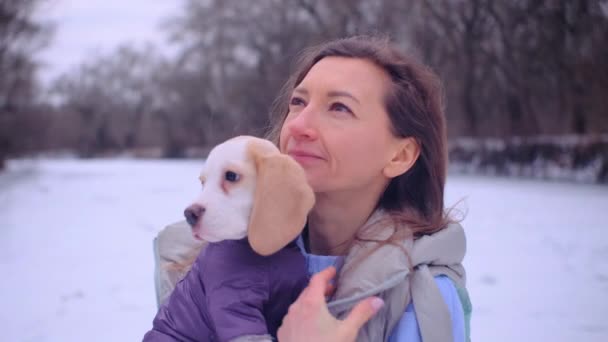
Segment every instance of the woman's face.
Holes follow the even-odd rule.
[[[295,88],[290,99],[289,112],[282,127],[280,137],[280,149],[294,158],[305,170],[309,183],[317,193],[326,192],[358,190],[365,190],[385,186],[389,179],[383,170],[393,157],[399,145],[399,139],[393,136],[390,130],[390,121],[384,105],[384,98],[391,81],[385,71],[368,60],[342,57],[325,57],[314,65],[299,85]]]

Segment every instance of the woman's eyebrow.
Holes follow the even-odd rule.
[[[307,95],[309,94],[308,90],[304,89],[306,88],[299,87],[294,89],[294,93],[299,93],[303,95]]]
[[[346,97],[350,98],[356,102],[360,104],[360,102],[356,97],[349,93],[345,91],[331,91],[326,95],[329,97]]]
[[[327,94],[328,97],[346,97],[350,98],[356,102],[360,104],[360,102],[355,96],[350,93],[346,91],[343,91],[335,90],[333,91],[329,91]],[[300,87],[294,89],[293,93],[298,93],[304,95],[309,95],[309,93],[307,89]]]

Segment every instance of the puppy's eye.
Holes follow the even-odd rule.
[[[231,182],[237,182],[240,178],[240,176],[236,173],[232,171],[226,171],[225,176],[225,180]]]

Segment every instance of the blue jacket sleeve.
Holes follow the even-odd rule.
[[[447,305],[452,319],[452,326],[454,342],[465,342],[465,331],[464,314],[456,288],[452,281],[446,276],[438,276],[434,279]],[[407,307],[405,312],[390,336],[389,342],[422,342],[415,311],[413,303],[410,303]]]

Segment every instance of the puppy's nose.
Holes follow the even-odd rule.
[[[197,204],[193,204],[184,210],[184,215],[189,225],[192,226],[196,225],[196,224],[201,217],[205,211],[205,208],[202,206]]]

